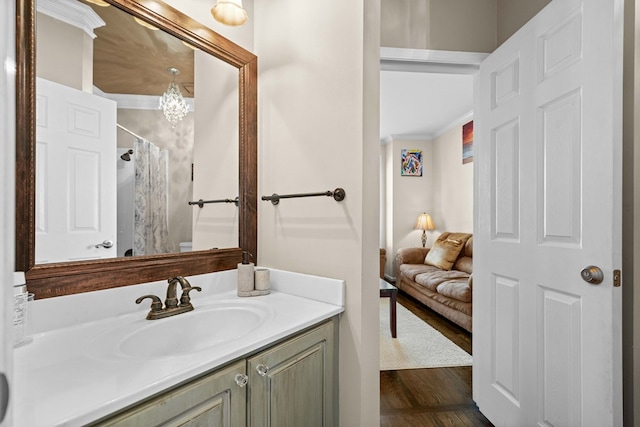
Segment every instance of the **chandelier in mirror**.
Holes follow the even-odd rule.
[[[183,97],[175,81],[176,76],[179,74],[179,70],[173,66],[167,69],[172,76],[172,80],[167,89],[160,99],[160,107],[163,111],[165,118],[174,126],[184,118],[189,111],[189,107]]]

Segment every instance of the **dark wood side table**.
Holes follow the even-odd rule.
[[[380,297],[390,297],[390,328],[392,337],[396,339],[396,305],[397,295],[398,289],[394,286],[382,279],[380,279]]]

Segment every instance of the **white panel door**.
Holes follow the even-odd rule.
[[[622,2],[617,0],[555,0],[483,62],[476,80],[475,132],[476,214],[474,242],[473,337],[474,346],[473,395],[481,411],[497,426],[613,426],[621,423],[621,362],[619,355],[621,314],[616,308],[621,291],[613,286],[614,269],[620,269],[621,221],[621,90]],[[586,283],[579,272],[588,265],[597,265],[604,273],[604,281],[598,285]]]
[[[37,78],[36,113],[36,264],[56,262],[116,257],[116,252],[116,146],[116,102],[39,78]],[[111,247],[96,246],[106,241],[114,243]]]

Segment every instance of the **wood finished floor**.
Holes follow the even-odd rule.
[[[412,427],[449,426],[453,427],[478,426],[493,426],[481,413],[471,398],[472,392],[471,384],[472,378],[471,367],[452,367],[450,368],[439,368],[386,371],[380,371],[380,425],[387,427]],[[448,338],[466,351],[471,353],[471,334],[434,312],[426,308],[411,297],[399,292],[397,301],[417,316],[438,330]]]

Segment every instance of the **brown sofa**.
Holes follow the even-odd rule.
[[[459,242],[462,247],[459,254],[451,257],[452,265],[450,269],[436,267],[425,263],[425,258],[431,249],[422,247],[406,248],[399,249],[396,256],[396,287],[415,298],[433,310],[470,332],[472,328],[472,274],[473,238],[471,234],[445,232],[440,235],[434,244],[434,248],[440,248],[443,242]]]

